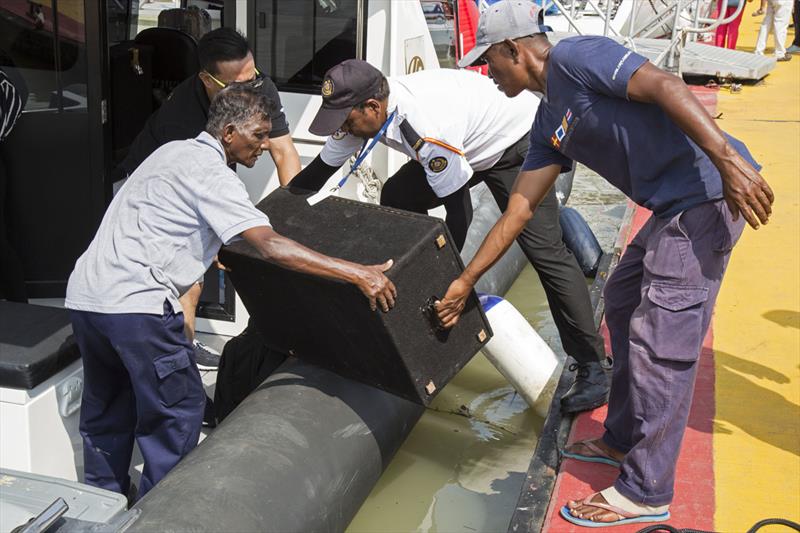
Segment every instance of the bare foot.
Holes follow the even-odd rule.
[[[591,457],[609,458],[621,463],[625,457],[625,453],[619,451],[607,445],[601,438],[577,442],[567,447],[565,451],[571,454],[580,455]],[[598,453],[594,448],[599,449],[601,453]]]
[[[604,505],[608,505],[606,499],[600,493],[596,493],[586,504],[584,500],[572,500],[568,501],[567,506],[572,516],[594,522],[603,523],[617,522],[625,518],[625,517],[615,512],[591,505],[588,502],[598,503]]]

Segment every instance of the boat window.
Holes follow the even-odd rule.
[[[302,2],[294,0],[257,0],[255,4],[254,35],[253,41],[257,64],[269,74],[280,90],[308,93],[318,93],[324,73],[339,62],[357,57],[359,0],[311,0]]]
[[[420,2],[441,68],[456,68],[455,23],[455,6],[452,0],[420,0]]]
[[[223,25],[223,16],[224,0],[182,0],[106,0],[109,43],[113,44],[134,39],[137,34],[146,29],[154,27],[169,27],[179,29],[199,40],[206,33]]]
[[[80,0],[60,0],[56,2],[47,1],[37,2],[32,1],[2,3],[0,9],[0,65],[17,69],[27,85],[28,95],[25,112],[40,111],[63,112],[86,112],[86,80],[87,72],[84,27],[84,2]]]

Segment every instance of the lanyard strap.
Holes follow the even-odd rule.
[[[341,188],[347,180],[360,165],[375,146],[380,139],[385,133],[396,114],[396,109],[389,116],[375,136],[369,141],[369,145],[367,145],[368,141],[365,140],[359,153],[353,165],[347,175],[344,176],[338,183],[337,187]]]

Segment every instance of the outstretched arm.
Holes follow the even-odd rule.
[[[723,133],[709,114],[680,78],[665,72],[647,62],[632,76],[628,84],[628,97],[635,101],[655,104],[662,108],[681,130],[695,142],[709,157],[719,171],[723,182],[723,195],[735,220],[741,214],[753,228],[758,229],[760,222],[766,224],[771,213],[771,206],[774,200],[774,195],[770,187],[757,170],[750,164],[731,146]]]
[[[291,135],[287,134],[279,137],[270,138],[270,144],[269,151],[277,169],[280,185],[285,187],[301,169],[300,159],[292,140]]]
[[[334,280],[340,280],[356,285],[369,300],[371,309],[375,310],[379,306],[385,312],[394,306],[397,293],[394,284],[383,274],[394,264],[391,259],[384,264],[367,266],[327,256],[310,249],[290,239],[280,235],[268,226],[258,226],[242,232],[242,237],[249,243],[256,248],[265,260],[288,269]]]
[[[295,176],[290,182],[291,186],[315,192],[320,190],[326,182],[339,168],[334,166],[327,165],[319,155]]]
[[[487,235],[476,254],[459,278],[452,282],[444,298],[436,304],[437,314],[444,328],[450,328],[456,324],[463,310],[467,298],[480,277],[499,260],[512,244],[531,218],[539,204],[553,185],[561,169],[561,165],[550,165],[536,170],[520,172],[511,191],[507,208]]]

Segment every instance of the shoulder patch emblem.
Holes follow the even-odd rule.
[[[330,136],[335,140],[340,140],[344,138],[344,137],[348,134],[340,129],[338,129]]]
[[[323,83],[321,93],[323,97],[329,97],[333,94],[334,90],[334,86],[332,81],[330,78],[326,78]]]
[[[431,171],[437,173],[444,171],[447,167],[449,161],[444,157],[440,156],[434,158],[429,161],[428,166]]]

